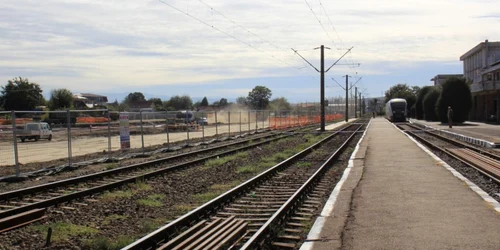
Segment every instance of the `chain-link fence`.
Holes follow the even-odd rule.
[[[318,110],[297,109],[292,111],[288,110],[271,111],[267,110],[237,110],[219,111],[131,112],[116,112],[103,109],[103,110],[31,111],[0,112],[0,167],[14,167],[17,176],[23,171],[22,165],[37,162],[63,161],[70,166],[75,163],[113,155],[134,152],[145,152],[150,147],[168,147],[173,143],[189,144],[194,141],[201,142],[209,138],[219,138],[238,135],[259,130],[276,129],[282,129],[320,122],[320,114]],[[326,120],[340,119],[341,115],[334,109],[327,107],[326,112]]]

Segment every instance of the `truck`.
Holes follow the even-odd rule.
[[[22,141],[20,142],[25,142],[26,139],[31,140],[37,141],[40,139],[46,139],[51,142],[52,136],[52,131],[48,123],[44,122],[35,122],[33,123],[27,123],[24,125],[24,129],[16,132],[16,137],[20,139]]]

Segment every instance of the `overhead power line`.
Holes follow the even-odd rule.
[[[168,3],[163,0],[157,0],[167,6],[179,12],[184,14],[189,17],[227,36],[234,39],[239,42],[266,55],[289,66],[290,67],[302,72],[302,67],[296,67],[285,61],[249,43],[221,29],[220,29],[213,25],[209,23],[174,6]],[[231,22],[244,30],[248,33],[258,38],[264,42],[269,44],[274,47],[284,52],[289,53],[275,44],[266,40],[230,19],[226,16],[212,7],[201,0],[198,1],[203,4],[209,8],[213,11]],[[315,79],[317,78],[308,74]]]

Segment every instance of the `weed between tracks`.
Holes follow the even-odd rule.
[[[53,242],[59,242],[67,239],[73,236],[92,236],[100,231],[97,229],[86,226],[72,224],[64,222],[56,222],[53,223],[42,225],[33,226],[29,227],[29,230],[37,232],[44,234],[48,231],[49,228],[52,228],[52,236],[51,238]]]
[[[163,194],[152,194],[154,195],[150,195],[145,199],[141,199],[137,200],[137,204],[139,205],[153,207],[160,207],[163,205],[163,201],[165,197],[165,195]]]

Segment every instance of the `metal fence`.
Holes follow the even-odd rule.
[[[15,167],[16,175],[22,173],[22,164],[63,160],[70,166],[77,161],[84,161],[113,154],[122,154],[132,152],[142,152],[149,151],[148,147],[168,147],[174,142],[190,144],[193,140],[204,141],[209,137],[216,138],[239,135],[249,132],[265,129],[282,129],[319,122],[319,111],[313,110],[283,110],[279,111],[259,110],[252,110],[181,112],[115,112],[107,110],[70,110],[66,111],[24,111],[0,112],[0,167]],[[122,149],[120,134],[128,130],[130,142],[130,149]],[[335,109],[327,109],[327,120],[338,119],[342,117]],[[120,114],[128,114],[127,129],[123,128],[125,123],[120,123]],[[45,123],[49,124],[46,131],[44,128]]]

